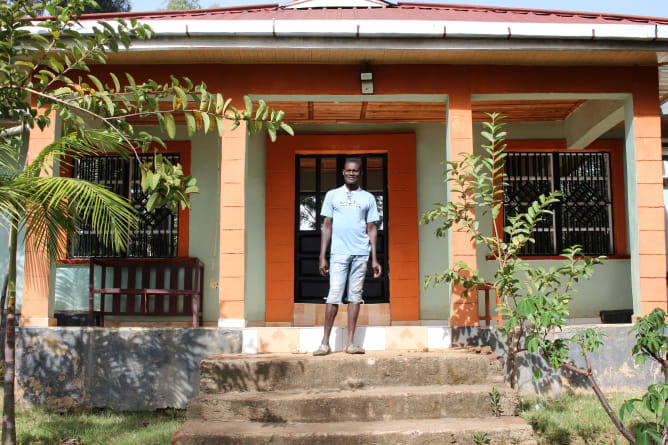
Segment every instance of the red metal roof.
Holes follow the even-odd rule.
[[[219,8],[194,10],[91,14],[84,15],[82,19],[94,20],[116,18],[135,18],[147,20],[268,20],[274,19],[287,20],[423,20],[446,21],[467,21],[517,23],[590,24],[594,23],[617,24],[668,24],[668,18],[652,17],[599,13],[530,9],[488,6],[399,2],[397,5],[377,8],[339,8],[285,9],[276,4],[272,4]]]

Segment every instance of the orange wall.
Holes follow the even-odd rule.
[[[392,320],[419,320],[418,227],[416,179],[415,134],[375,134],[370,135],[309,135],[289,137],[280,136],[275,143],[267,142],[266,197],[266,321],[291,322],[294,299],[295,175],[295,155],[311,153],[388,153],[388,205],[390,296],[390,305]]]

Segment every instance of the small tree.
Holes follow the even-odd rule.
[[[498,114],[489,114],[491,122],[484,122],[483,137],[489,142],[483,146],[488,156],[462,154],[461,162],[446,162],[445,180],[450,183],[457,200],[446,204],[440,204],[421,218],[424,223],[442,220],[436,232],[437,236],[446,236],[449,229],[456,228],[469,234],[476,245],[483,245],[497,262],[497,268],[494,274],[494,285],[501,298],[500,312],[505,321],[499,328],[505,337],[511,386],[517,387],[516,358],[519,353],[525,352],[542,355],[554,369],[562,368],[585,378],[618,431],[631,443],[648,444],[653,440],[664,445],[668,444],[668,341],[666,334],[665,312],[658,310],[646,317],[640,318],[633,329],[636,334],[637,343],[633,350],[637,363],[644,363],[647,357],[660,364],[666,382],[650,386],[643,397],[625,402],[619,416],[613,410],[595,378],[589,356],[598,352],[606,335],[589,328],[570,337],[558,335],[566,325],[573,287],[579,280],[589,278],[602,259],[584,256],[581,245],[565,249],[563,265],[553,268],[531,267],[518,256],[524,246],[534,242],[533,231],[545,216],[551,214],[550,206],[559,201],[560,192],[541,197],[527,207],[525,212],[507,216],[509,224],[500,232],[493,224],[492,235],[483,232],[475,215],[490,214],[494,222],[499,215],[503,206],[504,168],[505,149],[503,125]],[[452,283],[463,287],[466,297],[485,281],[465,263],[456,263],[452,268],[427,278],[425,284]],[[634,408],[639,402],[653,414],[653,419],[643,419],[636,438],[622,422],[625,415],[639,412]],[[571,358],[573,344],[578,347],[585,364],[584,368],[576,365]],[[542,377],[537,368],[534,372],[534,379]]]
[[[461,154],[462,160],[458,162],[446,161],[445,181],[451,184],[453,195],[458,198],[445,204],[438,204],[421,218],[423,223],[440,222],[435,234],[442,238],[453,228],[467,233],[476,244],[484,247],[497,264],[493,279],[493,284],[501,300],[501,306],[497,309],[504,318],[504,324],[500,328],[505,338],[511,387],[515,388],[517,383],[516,361],[517,355],[536,345],[537,341],[565,324],[568,304],[576,282],[591,275],[594,265],[600,263],[599,259],[581,256],[582,250],[578,245],[564,251],[565,261],[561,267],[548,269],[532,267],[520,258],[520,254],[525,246],[535,243],[534,230],[546,215],[552,215],[551,206],[558,202],[561,193],[553,192],[546,196],[542,195],[528,206],[524,212],[506,216],[509,224],[500,231],[494,222],[503,210],[504,167],[506,157],[502,117],[496,113],[488,114],[491,122],[483,122],[484,130],[481,134],[488,141],[482,147],[487,155]],[[425,285],[437,285],[444,282],[463,287],[466,298],[474,291],[477,299],[477,287],[485,283],[484,279],[466,263],[458,262],[451,268],[426,278]],[[481,215],[489,215],[492,220],[492,233],[485,233],[476,217]]]
[[[90,0],[51,0],[41,4],[26,0],[13,2],[0,2],[0,117],[16,122],[18,131],[0,131],[0,223],[10,231],[7,320],[5,350],[3,445],[16,443],[14,403],[16,277],[17,251],[20,229],[25,231],[25,243],[38,250],[45,250],[52,261],[62,254],[67,237],[75,235],[81,222],[88,222],[104,244],[123,249],[136,222],[135,212],[124,197],[116,195],[105,187],[78,179],[52,176],[60,161],[112,151],[128,158],[134,156],[141,166],[143,190],[149,194],[148,211],[164,205],[173,209],[190,207],[188,194],[198,191],[194,177],[184,177],[182,166],[171,164],[156,154],[153,161],[142,163],[139,154],[164,144],[160,137],[135,129],[127,120],[131,118],[157,118],[162,131],[174,139],[176,129],[174,113],[183,113],[189,136],[198,131],[217,131],[221,136],[228,123],[231,131],[245,121],[250,135],[264,127],[273,140],[279,128],[292,135],[292,129],[282,121],[283,113],[270,110],[262,100],[254,113],[251,100],[244,96],[245,110],[238,110],[218,92],[210,92],[204,83],[195,84],[187,78],[179,79],[172,77],[165,84],[152,81],[138,82],[128,73],[123,82],[112,72],[105,81],[90,73],[90,64],[106,63],[108,51],[116,52],[122,47],[129,48],[133,39],[152,38],[152,29],[135,21],[99,22],[90,35],[83,35],[75,30],[78,18],[86,6],[94,5]],[[21,161],[30,130],[36,127],[43,129],[53,124],[57,113],[63,125],[64,136],[45,147],[34,160]],[[51,17],[41,19],[36,17],[45,9]]]
[[[94,13],[98,12],[102,13],[107,12],[127,12],[131,10],[131,5],[129,0],[96,0],[97,5],[89,5],[84,8],[83,13]]]
[[[622,420],[635,413],[642,421],[636,436],[636,444],[649,445],[653,440],[664,445],[668,444],[668,341],[666,319],[666,312],[658,307],[647,316],[638,318],[632,330],[636,337],[636,343],[632,351],[636,364],[644,364],[648,358],[658,364],[661,368],[664,378],[663,382],[655,384],[649,386],[647,391],[642,397],[626,401],[619,412]],[[638,404],[642,405],[654,416],[650,419],[644,418],[636,408]]]
[[[166,10],[184,10],[197,9],[201,9],[202,7],[199,0],[167,0],[165,7]]]

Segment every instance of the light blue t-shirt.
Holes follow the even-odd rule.
[[[374,196],[370,193],[359,188],[350,192],[345,185],[327,192],[322,206],[321,215],[332,218],[332,235],[331,254],[356,255],[368,255],[370,250],[369,238],[366,229],[366,224],[380,220]]]

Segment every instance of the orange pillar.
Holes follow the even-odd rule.
[[[631,268],[639,271],[639,297],[634,295],[634,316],[646,315],[656,308],[667,309],[666,286],[666,260],[664,210],[662,170],[662,157],[660,113],[656,77],[653,82],[646,81],[637,86],[633,95],[633,140],[635,144],[635,168],[637,199],[638,268]],[[635,229],[631,225],[630,232]]]
[[[277,142],[273,143],[267,141],[266,162],[266,223],[265,230],[266,252],[266,306],[265,321],[270,322],[291,322],[293,318],[294,300],[294,261],[295,213],[295,148],[298,142],[303,140],[304,136],[296,136],[294,140],[289,136],[278,136]]]
[[[222,154],[220,180],[220,233],[219,264],[219,327],[245,327],[244,296],[245,270],[245,184],[246,126],[244,122],[234,131],[227,130],[221,139],[221,148]]]
[[[448,114],[448,159],[454,161],[462,160],[460,153],[473,153],[473,135],[470,91],[466,85],[456,89],[456,92],[449,97]],[[470,295],[466,298],[463,294],[464,290],[461,286],[453,286],[451,300],[450,326],[479,326],[477,295]],[[459,226],[453,226],[451,234],[451,266],[458,262],[464,262],[473,269],[477,269],[476,245],[470,240],[470,236]],[[454,203],[460,199],[455,193],[451,193],[450,198]]]
[[[54,317],[55,293],[55,266],[50,262],[46,249],[36,249],[26,243],[23,279],[24,278],[22,297],[20,326],[55,326],[57,321]],[[56,139],[56,122],[53,123],[42,131],[35,127],[30,133],[27,156],[27,161],[32,162],[44,148]]]

